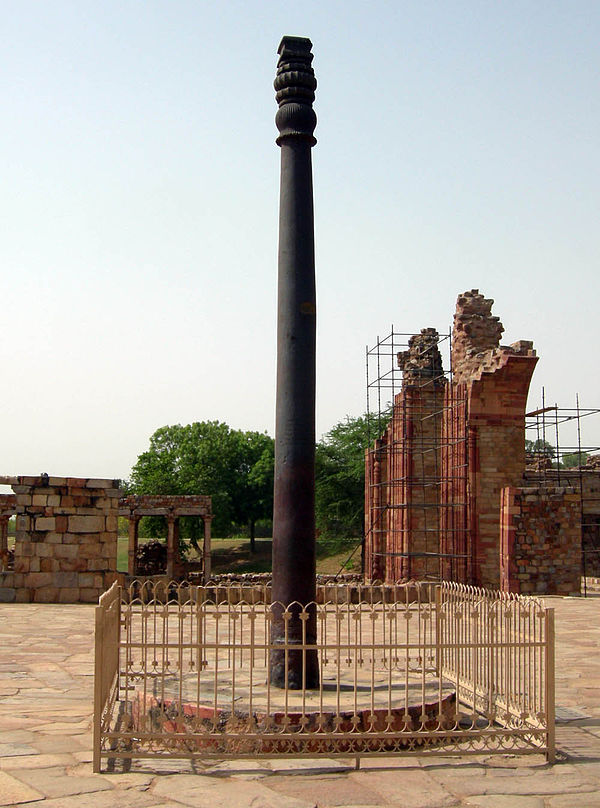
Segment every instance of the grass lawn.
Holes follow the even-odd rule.
[[[271,554],[272,544],[271,539],[256,539],[256,553],[250,553],[250,541],[246,538],[212,538],[212,569],[215,574],[228,573],[271,572]],[[348,558],[360,540],[352,539],[349,540],[317,540],[317,573],[331,573],[360,571],[360,548],[358,548],[347,565]],[[119,537],[118,546],[117,567],[119,571],[127,571],[127,537]],[[148,540],[140,539],[140,544]]]

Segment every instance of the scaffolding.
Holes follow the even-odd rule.
[[[472,552],[467,514],[467,476],[468,454],[466,424],[466,393],[463,385],[452,384],[451,355],[451,334],[425,328],[417,335],[394,331],[393,325],[390,333],[366,348],[366,403],[369,437],[366,461],[365,497],[365,573],[368,578],[393,582],[412,579],[468,581],[471,575]]]
[[[544,388],[542,388],[540,407],[526,414],[526,432],[527,464],[525,472],[525,479],[533,482],[573,488],[580,495],[580,520],[582,543],[582,564],[583,594],[586,595],[590,578],[600,578],[600,445],[583,443],[582,421],[589,433],[600,438],[600,418],[592,418],[600,413],[600,408],[582,408],[577,394],[575,407],[559,407],[556,403],[548,406]]]

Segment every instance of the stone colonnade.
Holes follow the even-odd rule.
[[[204,527],[203,556],[203,574],[206,581],[211,575],[211,537],[212,501],[210,496],[193,495],[183,496],[159,495],[131,495],[121,499],[119,505],[119,515],[129,520],[128,571],[129,576],[136,576],[136,561],[138,546],[138,531],[140,519],[144,516],[163,516],[167,521],[167,561],[166,576],[173,579],[179,572],[179,519],[184,516],[193,516],[202,518]]]

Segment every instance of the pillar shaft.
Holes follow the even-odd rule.
[[[175,563],[176,561],[178,548],[176,546],[176,519],[173,517],[167,517],[167,551],[166,574],[169,579],[174,578],[175,572]]]
[[[204,531],[203,554],[203,566],[204,580],[205,582],[211,577],[211,519],[204,518]]]
[[[7,516],[0,516],[0,551],[8,551],[8,526],[9,518],[8,514]]]
[[[314,226],[311,151],[316,118],[312,105],[316,83],[311,65],[312,59],[310,39],[284,36],[278,51],[280,56],[275,84],[279,106],[276,121],[280,134],[277,141],[281,149],[281,166],[278,277],[277,379],[273,536],[273,589],[274,615],[272,639],[275,644],[287,642],[288,650],[275,649],[271,655],[271,682],[280,687],[317,687],[319,678],[316,651],[290,651],[289,645],[316,642],[316,608],[310,607],[307,622],[295,615],[286,628],[282,609],[294,602],[306,605],[316,600],[315,519],[314,509],[316,304],[314,258]]]
[[[137,572],[137,561],[138,537],[139,517],[132,515],[129,517],[128,528],[128,575],[135,576]]]

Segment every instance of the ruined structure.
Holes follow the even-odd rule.
[[[582,536],[582,495],[581,473],[554,469],[526,469],[525,432],[527,394],[537,359],[532,342],[520,341],[508,346],[499,345],[503,326],[491,310],[493,301],[473,290],[458,296],[452,332],[450,375],[443,372],[436,329],[426,329],[409,340],[408,350],[398,353],[397,360],[402,373],[401,390],[394,396],[391,419],[384,433],[366,453],[365,576],[371,580],[445,579],[513,592],[573,594],[580,589]],[[600,475],[590,470],[585,485],[600,492]],[[600,513],[600,497],[588,497],[587,511]],[[593,518],[589,516],[588,544],[596,542]]]
[[[167,562],[165,574],[168,578],[184,577],[192,571],[200,573],[204,580],[210,576],[212,501],[210,496],[121,496],[120,480],[42,476],[0,477],[0,484],[10,485],[15,493],[0,496],[0,560],[0,602],[26,602],[93,603],[117,579],[125,584],[125,574],[117,571],[118,515],[125,516],[129,521],[128,574],[134,577],[139,521],[143,516],[163,516],[167,522]],[[181,564],[179,558],[179,519],[184,516],[196,516],[202,518],[204,525],[203,559],[200,565]],[[16,516],[16,536],[12,569],[5,562],[7,547],[7,525],[11,516]]]
[[[35,602],[95,602],[116,578],[118,501],[121,493],[118,487],[118,480],[39,476],[0,477],[0,484],[11,485],[15,493],[14,510],[16,517],[16,538],[13,570],[0,574],[0,601]]]
[[[133,576],[137,575],[136,562],[138,546],[138,531],[140,519],[145,516],[160,516],[165,518],[167,523],[167,547],[166,574],[169,579],[180,576],[186,571],[179,558],[179,521],[181,517],[190,516],[202,517],[204,527],[202,572],[205,578],[210,577],[211,567],[211,540],[212,500],[210,496],[194,495],[177,496],[173,495],[131,495],[121,499],[119,503],[119,515],[129,520],[128,541],[128,575]]]

